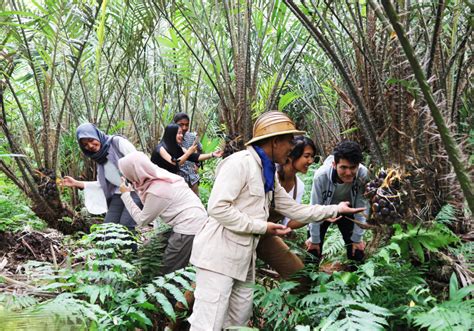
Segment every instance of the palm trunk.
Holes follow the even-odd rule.
[[[404,30],[398,19],[397,14],[390,0],[382,0],[382,4],[389,19],[398,37],[406,56],[409,61],[419,86],[424,96],[434,121],[438,129],[444,146],[457,177],[471,213],[474,213],[474,194],[471,180],[468,172],[462,161],[462,153],[447,126],[440,110],[435,103],[432,93],[422,69],[416,57],[413,49],[408,39],[405,34]]]
[[[361,96],[340,58],[333,49],[330,42],[298,7],[292,0],[284,0],[284,2],[302,24],[306,27],[308,31],[313,37],[318,44],[324,51],[333,63],[341,76],[347,87],[352,100],[356,106],[356,113],[358,121],[362,128],[364,135],[369,143],[369,146],[374,157],[380,164],[385,164],[383,153],[370,120],[368,113]]]

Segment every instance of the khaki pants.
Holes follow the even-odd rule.
[[[195,301],[192,314],[188,320],[191,325],[190,331],[209,331],[213,330],[218,331],[231,326],[247,326],[252,312],[253,290],[250,286],[253,284],[253,271],[251,266],[245,282],[239,281],[228,276],[201,268],[196,268],[196,280]]]
[[[304,264],[298,256],[290,251],[288,246],[285,243],[282,238],[275,236],[263,235],[260,240],[257,247],[257,257],[259,258],[276,270],[283,279],[287,279],[298,271],[304,268]]]

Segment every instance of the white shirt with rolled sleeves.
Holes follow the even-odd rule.
[[[208,212],[209,216],[205,224],[195,238],[190,262],[200,268],[220,273],[241,281],[245,281],[250,267],[254,271],[256,256],[256,249],[260,235],[266,233],[272,192],[265,193],[262,165],[260,158],[252,147],[248,147],[247,150],[236,153],[223,160],[219,165],[216,171],[216,179],[208,203]],[[338,205],[325,206],[317,205],[300,205],[291,198],[276,179],[275,184],[275,207],[276,211],[287,217],[306,223],[320,221],[337,215]]]

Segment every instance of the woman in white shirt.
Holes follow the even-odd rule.
[[[99,214],[106,213],[104,223],[110,222],[123,225],[127,227],[132,231],[135,227],[135,222],[125,207],[121,199],[121,195],[119,189],[121,182],[121,177],[118,168],[118,160],[128,154],[137,150],[125,137],[114,135],[107,135],[101,131],[94,125],[90,123],[86,123],[79,126],[76,131],[76,137],[83,154],[97,163],[97,181],[79,181],[69,176],[65,176],[62,182],[63,186],[79,188],[84,189],[85,205],[88,210],[91,214]],[[141,206],[140,200],[137,194],[133,191],[132,196],[135,203]]]
[[[300,203],[304,194],[304,182],[295,174],[300,173],[306,174],[309,168],[314,161],[316,150],[315,144],[311,139],[304,136],[296,136],[293,141],[295,145],[286,162],[283,166],[277,165],[277,173],[280,184],[293,199]],[[303,268],[304,264],[298,256],[294,254],[280,237],[265,235],[260,240],[257,247],[257,257],[265,262],[278,272],[283,279],[287,279],[299,270]],[[290,228],[295,229],[305,225],[302,223],[285,217],[273,210],[271,210],[268,222],[280,222]]]

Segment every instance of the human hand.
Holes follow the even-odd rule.
[[[72,177],[68,176],[64,176],[64,177],[61,182],[60,185],[66,187],[78,187],[78,181],[76,180]]]
[[[188,151],[189,155],[190,154],[196,153],[198,149],[198,145],[197,142],[194,142],[193,145],[190,146],[187,151]]]
[[[281,236],[288,234],[291,230],[292,229],[287,227],[287,226],[280,224],[273,223],[271,222],[267,222],[267,227],[266,234]]]
[[[342,216],[338,216],[336,217],[328,218],[323,221],[326,221],[332,223],[333,223],[340,219]]]
[[[216,158],[219,158],[223,156],[224,151],[219,149],[218,149],[212,153],[212,156]]]
[[[320,255],[320,244],[318,244],[312,243],[311,239],[307,239],[305,242],[306,246],[306,250],[309,251],[316,251],[317,255]]]
[[[364,250],[366,246],[365,242],[362,240],[361,242],[357,243],[352,243],[352,254],[354,255],[356,250],[359,250],[364,251]]]
[[[350,203],[347,201],[343,201],[338,204],[338,213],[343,214],[355,214],[363,211],[367,208],[352,208],[350,207]]]
[[[132,189],[131,185],[127,184],[126,179],[123,177],[121,177],[121,183],[119,189],[121,193],[131,192],[132,190]]]

